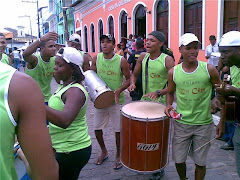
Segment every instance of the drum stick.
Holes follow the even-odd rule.
[[[216,139],[216,136],[209,141],[196,149],[193,151],[196,152],[197,151],[203,147],[208,144],[215,139]]]

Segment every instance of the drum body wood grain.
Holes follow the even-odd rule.
[[[114,92],[108,87],[104,81],[102,81],[95,71],[91,70],[89,70],[85,72],[84,73],[85,78],[84,82],[87,90],[89,94],[91,100],[96,108],[101,109],[109,106],[113,103],[114,99]]]
[[[165,116],[164,112],[165,106],[159,103],[143,101],[137,101],[123,106],[122,110],[121,133],[121,162],[128,168],[136,171],[145,172],[151,172],[158,171],[166,166],[168,162],[167,160],[168,152],[168,146],[169,126],[170,122],[169,118]]]

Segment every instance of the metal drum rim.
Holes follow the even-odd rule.
[[[146,122],[146,119],[151,122],[159,121],[160,119],[160,121],[163,120],[168,119],[168,117],[166,115],[161,117],[155,118],[144,118],[132,116],[126,113],[122,110],[124,106],[126,105],[135,103],[140,102],[149,102],[163,105],[165,106],[163,103],[150,101],[135,101],[124,105],[121,109],[121,110],[120,110],[123,115],[127,118],[131,119],[132,120],[136,120]]]

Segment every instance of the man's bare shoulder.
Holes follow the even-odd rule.
[[[13,89],[14,92],[18,94],[24,94],[28,93],[28,92],[33,94],[33,92],[37,91],[36,94],[40,89],[37,83],[34,79],[27,75],[23,73],[19,72],[15,72],[15,73],[11,81],[10,85]]]

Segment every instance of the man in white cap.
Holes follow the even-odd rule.
[[[219,43],[219,49],[223,63],[230,67],[230,73],[232,84],[232,85],[228,84],[224,87],[219,84],[218,84],[216,89],[217,93],[218,93],[225,97],[230,96],[234,96],[237,98],[235,111],[236,113],[236,118],[237,126],[234,133],[233,141],[237,167],[238,174],[240,177],[240,114],[239,110],[240,104],[239,98],[240,100],[240,32],[238,31],[231,31],[226,33],[222,36],[222,37]],[[220,102],[216,97],[213,101],[212,106],[215,110],[219,110],[219,109],[223,108]]]
[[[182,115],[181,120],[174,120],[174,132],[172,146],[172,154],[178,174],[181,180],[187,179],[186,174],[186,159],[189,154],[192,158],[196,166],[195,173],[195,180],[203,180],[206,173],[206,166],[205,164],[209,148],[209,144],[203,145],[211,140],[213,124],[212,116],[210,112],[210,103],[212,90],[212,86],[220,82],[220,78],[217,69],[213,66],[204,62],[197,60],[197,58],[199,51],[199,40],[193,33],[186,33],[180,37],[179,46],[179,50],[183,57],[183,63],[177,65],[169,71],[168,76],[167,106],[165,112],[170,118],[170,111],[173,110],[172,104],[174,100],[174,94],[176,89],[177,107],[176,111]],[[219,137],[222,132],[222,128],[217,128],[216,136]]]
[[[72,34],[69,39],[68,44],[69,47],[72,47],[78,49],[76,50],[80,50],[79,51],[83,57],[83,62],[81,62],[83,71],[86,71],[90,69],[90,63],[92,60],[92,58],[88,53],[81,50],[81,39],[80,35],[76,34]]]

